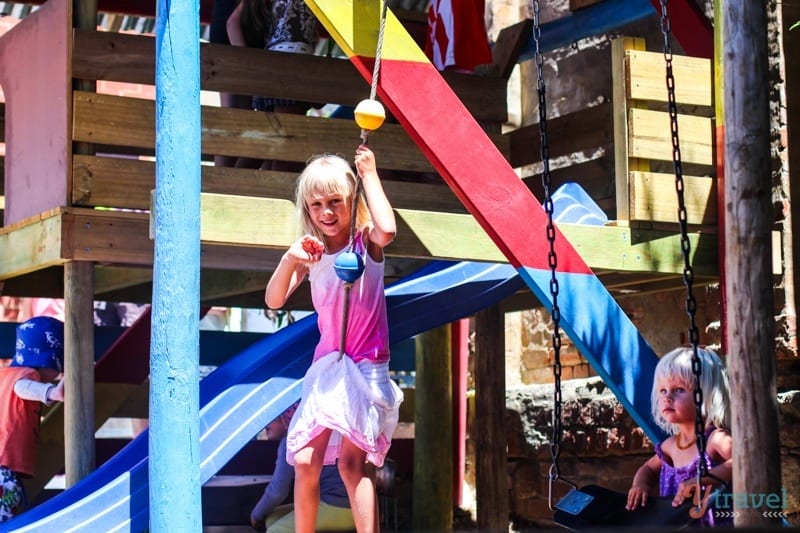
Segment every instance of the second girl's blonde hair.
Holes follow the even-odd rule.
[[[356,176],[348,162],[339,155],[323,154],[311,158],[307,165],[298,178],[296,190],[296,201],[297,213],[302,233],[312,235],[325,242],[324,238],[311,219],[308,208],[308,203],[315,198],[331,194],[341,194],[345,199],[347,210],[351,210],[356,189]],[[363,195],[358,202],[356,217],[356,230],[362,229],[371,223],[371,217]]]
[[[702,408],[702,414],[706,427],[713,425],[719,428],[730,429],[730,405],[728,377],[723,364],[719,357],[713,350],[698,348],[698,353],[701,363],[700,385],[703,397]],[[655,371],[651,400],[652,415],[657,425],[670,434],[676,434],[678,430],[677,426],[666,421],[660,413],[658,382],[664,379],[675,378],[683,382],[688,390],[695,390],[696,378],[692,368],[693,350],[689,347],[680,347],[669,352],[660,358]]]

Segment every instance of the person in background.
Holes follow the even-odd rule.
[[[294,404],[264,429],[269,440],[279,440],[276,463],[273,475],[262,496],[252,510],[250,518],[253,529],[270,533],[294,533],[294,504],[281,505],[291,493],[295,475],[294,468],[286,462],[286,433],[298,404]],[[320,476],[320,504],[315,525],[315,531],[338,531],[351,530],[355,528],[346,489],[335,465],[325,465]]]
[[[241,0],[230,16],[226,25],[228,37],[231,45],[266,49],[272,51],[307,54],[313,54],[318,36],[316,18],[303,0]],[[313,104],[289,99],[264,96],[255,96],[252,100],[252,109],[258,111],[305,115]],[[263,162],[241,157],[236,163],[238,167],[297,172],[302,169],[302,165],[297,163],[268,160]]]
[[[9,520],[24,510],[27,504],[23,485],[20,478],[33,476],[35,472],[37,444],[42,406],[64,400],[64,382],[53,383],[63,371],[63,323],[56,318],[39,316],[30,319],[17,326],[15,351],[9,366],[0,368],[0,523]]]

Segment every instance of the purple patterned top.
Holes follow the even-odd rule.
[[[687,480],[696,478],[698,465],[700,457],[696,457],[694,461],[688,465],[681,467],[674,467],[664,456],[661,443],[655,445],[655,451],[662,463],[659,482],[659,492],[660,496],[674,496],[677,492],[678,487],[680,483]],[[712,496],[705,516],[697,521],[697,525],[704,526],[732,526],[732,520],[729,521],[724,518],[715,518],[713,507],[714,500]],[[709,469],[717,465],[705,451],[703,456]],[[707,439],[716,428],[713,425],[706,429],[705,438]]]

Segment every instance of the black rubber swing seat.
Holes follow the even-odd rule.
[[[672,497],[649,497],[646,506],[629,511],[625,508],[627,501],[627,493],[618,492],[596,485],[588,485],[572,491],[557,503],[554,518],[555,523],[571,530],[634,529],[638,530],[663,528],[671,530],[682,529],[690,524],[693,520],[689,513],[692,504],[689,500],[677,507],[672,507]]]

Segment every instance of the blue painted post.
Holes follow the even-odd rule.
[[[152,308],[149,461],[150,530],[154,532],[202,531],[199,436],[199,291],[200,269],[200,75],[199,52],[199,0],[158,0],[156,12],[156,178],[154,227],[155,239]]]

